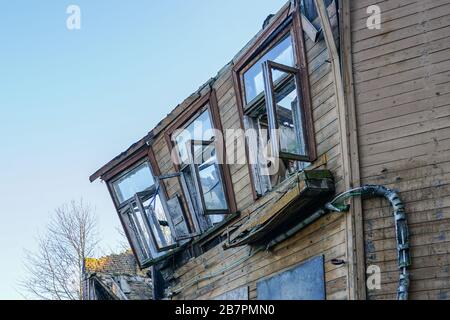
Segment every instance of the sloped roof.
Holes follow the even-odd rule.
[[[140,270],[134,257],[130,250],[121,254],[115,254],[99,258],[89,258],[85,259],[84,272],[85,279],[91,283],[104,299],[131,300],[151,300],[153,297],[152,281],[145,270]]]

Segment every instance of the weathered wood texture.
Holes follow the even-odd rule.
[[[450,2],[446,0],[436,0],[406,1],[402,0],[374,1],[351,1],[352,56],[362,184],[381,184],[398,190],[405,204],[410,228],[412,261],[410,299],[448,299],[450,295],[449,269],[450,263],[450,39]],[[382,270],[382,290],[368,291],[368,299],[395,299],[398,279],[395,234],[391,209],[385,201],[372,200],[363,202],[366,261],[367,265],[377,264]],[[367,7],[375,3],[382,9],[381,30],[370,30],[366,27]]]
[[[249,299],[257,299],[256,281],[287,269],[318,255],[324,255],[325,261],[326,299],[348,299],[347,264],[340,266],[332,265],[331,260],[337,258],[347,260],[347,240],[346,219],[338,214],[324,217],[289,239],[276,246],[272,252],[260,252],[248,258],[251,248],[247,246],[225,250],[219,245],[174,271],[174,282],[182,290],[172,299],[211,299],[243,286],[249,286]],[[314,127],[318,157],[326,155],[328,160],[326,167],[331,170],[336,180],[337,192],[343,191],[343,177],[340,156],[340,142],[333,79],[329,59],[324,39],[314,43],[305,34],[305,43],[313,109]],[[231,65],[222,70],[212,85],[216,91],[221,122],[224,130],[241,128],[235,90],[233,85]],[[241,149],[233,157],[242,160],[235,164],[231,164],[230,169],[238,210],[244,211],[254,202],[252,192],[249,169],[245,161],[245,152]],[[152,149],[163,174],[175,171],[170,159],[169,150],[162,136],[157,136]],[[165,182],[169,197],[181,192],[176,178]],[[330,10],[331,22],[336,40],[338,36],[336,11],[333,6]],[[239,261],[243,261],[227,271],[211,278],[210,274]],[[203,280],[191,282],[199,277],[207,277]],[[248,219],[251,215],[243,215],[242,219]],[[228,145],[227,152],[232,148]]]

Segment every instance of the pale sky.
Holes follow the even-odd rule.
[[[287,0],[131,0],[49,0],[31,1],[1,1],[0,20],[0,216],[0,274],[0,299],[15,299],[21,297],[16,290],[18,281],[24,276],[23,262],[24,248],[34,249],[36,232],[43,231],[52,211],[63,203],[82,197],[96,208],[104,253],[116,250],[119,237],[115,228],[120,225],[105,185],[99,182],[89,183],[89,175],[143,136],[180,102],[186,98],[230,60],[258,31],[267,15],[280,9]],[[81,8],[81,29],[69,31],[66,26],[66,8],[73,3]]]

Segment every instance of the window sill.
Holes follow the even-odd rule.
[[[194,244],[200,244],[205,242],[211,239],[215,236],[216,236],[220,233],[222,233],[224,227],[227,225],[240,215],[240,214],[239,210],[238,212],[231,214],[227,214],[226,218],[221,222],[208,230],[202,234],[196,239],[191,243]]]
[[[191,242],[191,240],[190,240],[176,248],[169,251],[165,254],[157,258],[153,259],[148,259],[142,262],[142,269],[146,269],[171,257],[187,248]]]
[[[331,172],[327,170],[321,170],[313,169],[296,173],[267,194],[260,198],[242,213],[243,216],[247,216],[246,222],[238,227],[230,236],[228,240],[224,245],[225,249],[251,244],[256,244],[263,241],[272,239],[278,235],[283,228],[287,228],[299,222],[313,212],[310,206],[317,204],[326,199],[334,193],[334,181]],[[228,215],[226,219],[196,238],[188,241],[180,246],[155,259],[150,259],[144,262],[142,267],[147,268],[168,259],[176,254],[186,250],[189,246],[200,245],[223,233],[225,227],[234,221],[237,217],[242,216],[240,212]]]
[[[258,244],[268,242],[282,232],[305,219],[315,211],[313,208],[323,202],[334,193],[334,181],[331,172],[326,170],[310,170],[297,173],[279,185],[273,190],[261,198],[248,209],[244,212],[250,218],[235,231],[231,235],[224,247],[226,249],[251,244]]]

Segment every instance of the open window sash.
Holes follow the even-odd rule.
[[[197,196],[199,201],[201,212],[205,215],[220,215],[230,213],[223,174],[219,164],[219,160],[222,155],[218,154],[216,144],[214,137],[213,139],[207,141],[191,140],[187,142],[189,145],[189,160],[191,169],[195,176],[194,183],[197,190]]]
[[[182,202],[181,201],[180,196],[176,195],[170,199],[166,201],[162,201],[165,211],[169,216],[168,222],[177,242],[183,241],[194,237],[200,234],[196,231],[192,232],[191,231],[186,220],[186,217]],[[183,182],[182,173],[175,173],[173,174],[169,174],[157,177],[156,178],[158,185],[164,180],[180,177]],[[166,198],[162,194],[161,197]],[[194,226],[197,231],[198,229]],[[194,220],[194,225],[196,222]]]
[[[181,201],[177,195],[167,201],[166,198],[160,187],[160,182],[165,179],[175,178],[174,174],[165,176],[155,177],[155,189],[150,196],[148,191],[141,193],[135,194],[135,202],[140,213],[146,221],[147,230],[151,236],[152,244],[158,252],[165,251],[172,249],[184,241],[194,237],[197,233],[191,233],[188,226]]]
[[[267,144],[267,138],[264,139],[261,126],[257,117],[252,117],[245,115],[244,120],[245,128],[249,129],[246,139],[249,150],[249,159],[252,169],[251,171],[255,185],[255,190],[258,196],[262,196],[271,190],[272,190],[268,168],[268,159],[264,155],[263,149]]]
[[[128,202],[127,204],[120,209],[119,214],[132,247],[141,266],[150,259],[155,259],[162,255],[162,253],[158,252],[151,239],[151,235],[148,232],[145,223],[140,215],[136,211],[134,207],[132,202]]]
[[[195,232],[198,235],[212,227],[212,224],[203,213],[201,204],[201,200],[198,195],[196,178],[195,177],[195,169],[192,164],[188,164],[181,168],[180,173],[180,180],[182,189],[188,206],[189,212],[193,213],[191,215],[194,226]]]
[[[176,247],[177,245],[174,234],[173,228],[171,225],[171,220],[166,215],[166,211],[162,206],[162,202],[159,196],[158,191],[149,197],[142,197],[139,193],[135,195],[132,205],[136,215],[140,215],[140,219],[144,222],[145,230],[150,236],[148,240],[150,246],[156,249],[157,252],[167,251]]]
[[[267,61],[263,63],[263,71],[269,128],[271,135],[271,148],[272,156],[277,156],[281,158],[300,161],[309,161],[306,135],[305,118],[301,104],[301,95],[299,74],[299,70],[295,68],[279,64],[272,61]]]
[[[191,232],[185,217],[182,203],[178,196],[173,197],[167,201],[166,196],[161,187],[161,180],[168,179],[175,177],[171,175],[156,177],[153,173],[151,167],[147,164],[149,171],[146,178],[149,182],[146,188],[141,187],[132,189],[133,185],[127,185],[127,187],[135,192],[138,189],[142,189],[133,195],[128,191],[129,197],[121,202],[118,208],[119,215],[133,249],[140,264],[143,265],[146,261],[158,258],[162,256],[168,251],[175,248],[196,235]],[[116,193],[112,194],[115,200],[117,197]],[[144,167],[141,163],[138,168]],[[135,169],[128,171],[134,173]]]

